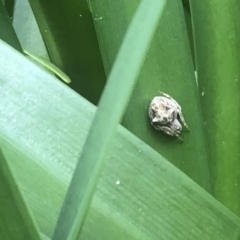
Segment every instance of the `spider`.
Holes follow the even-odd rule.
[[[151,123],[156,130],[158,130],[162,131],[171,136],[174,136],[183,141],[181,137],[180,138],[180,134],[182,130],[182,125],[189,130],[188,126],[185,121],[182,112],[181,107],[177,102],[177,101],[167,94],[162,92],[158,92],[164,96],[157,96],[153,98],[150,104],[149,109],[149,115]]]

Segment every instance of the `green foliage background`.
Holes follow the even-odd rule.
[[[7,0],[0,2],[0,111],[0,145],[2,149],[0,171],[1,184],[0,203],[0,219],[1,239],[44,239],[171,239],[239,239],[240,214],[239,207],[239,100],[239,27],[238,15],[240,4],[235,0],[220,2],[216,0],[188,1],[143,1],[82,0],[56,1],[44,0],[14,1]],[[170,94],[180,103],[191,132],[183,131],[184,143],[155,130],[149,124],[147,110],[150,100],[157,95],[159,90]],[[23,54],[23,49],[51,61],[71,78],[72,82],[68,85],[64,84],[45,67]]]

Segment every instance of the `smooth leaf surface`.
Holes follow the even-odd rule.
[[[35,240],[41,240],[38,230],[36,226],[35,221],[32,217],[27,207],[17,184],[7,161],[1,150],[0,151],[0,190],[1,188],[0,195],[0,224],[1,240],[7,240],[11,239],[22,240],[28,239]],[[14,159],[17,160],[17,157]]]
[[[1,39],[9,44],[13,47],[17,49],[18,51],[22,51],[22,49],[18,39],[14,30],[11,22],[7,12],[4,5],[2,1],[0,1],[0,39]]]
[[[49,60],[49,57],[42,37],[36,21],[29,3],[28,0],[16,0],[15,2],[12,22],[14,29],[21,44],[22,48],[36,55],[44,58]]]
[[[116,59],[115,64],[110,75],[102,96],[90,130],[74,173],[62,208],[54,234],[53,240],[76,239],[82,227],[93,193],[98,182],[99,176],[105,163],[105,160],[109,151],[112,146],[111,144],[116,132],[117,127],[123,116],[147,52],[153,35],[166,3],[166,0],[157,1],[150,3],[146,0],[143,0],[139,6],[135,15],[128,29],[128,30]],[[142,18],[146,20],[141,23],[141,30],[139,33],[139,22]],[[129,57],[129,51],[133,52]],[[132,70],[128,71],[128,66]]]
[[[10,18],[11,20],[13,16],[14,3],[14,0],[2,0],[3,3],[7,11]]]
[[[14,28],[23,48],[23,52],[31,58],[35,63],[44,68],[53,74],[55,74],[62,80],[70,84],[71,80],[64,72],[51,62],[49,61],[49,57],[42,37],[28,0],[17,0],[14,7],[13,18],[13,24]]]
[[[45,67],[51,72],[55,74],[63,81],[67,83],[70,83],[71,81],[71,79],[60,69],[55,65],[49,61],[43,58],[36,56],[29,52],[25,50],[24,49],[24,53],[29,56],[33,59],[37,61],[37,62]]]
[[[0,141],[5,155],[8,160],[26,199],[34,214],[41,230],[46,236],[51,237],[63,199],[95,112],[95,107],[52,76],[42,70],[4,43],[0,41],[0,64],[5,63],[5,57],[15,60],[6,63],[5,69],[0,68],[0,115]],[[140,240],[169,239],[178,240],[195,239],[228,240],[237,239],[240,225],[239,219],[215,200],[195,183],[156,152],[125,129],[119,126],[118,132],[97,188],[81,233],[80,239],[118,240],[127,239]]]
[[[185,22],[183,9],[181,1],[167,1],[166,6],[145,61],[142,67],[141,72],[123,121],[123,125],[141,139],[160,153],[167,159],[183,171],[209,192],[211,192],[211,183],[203,133],[202,116],[198,91],[194,74],[194,71]],[[97,34],[106,72],[109,73],[115,59],[116,55],[135,9],[140,1],[120,1],[116,2],[111,0],[97,1],[90,1],[93,17],[97,14],[103,18],[98,21],[94,21]],[[183,131],[182,135],[184,140],[183,144],[178,140],[159,132],[152,128],[148,116],[148,107],[153,97],[157,95],[159,90],[169,94],[179,102],[182,107],[183,113],[190,128],[191,132]],[[138,24],[141,26],[141,19]]]
[[[240,57],[238,52],[240,48],[240,24],[239,19],[240,1],[231,0],[220,2],[216,0],[204,1],[190,1],[193,20],[197,70],[198,74],[199,88],[204,115],[204,131],[206,135],[208,153],[211,164],[211,171],[213,180],[214,192],[215,197],[227,206],[240,217],[240,170],[239,166],[240,162],[240,153],[239,149],[240,141],[240,135],[239,128],[240,116],[239,112],[240,106],[240,96],[239,92],[240,86]]]
[[[56,1],[43,0],[29,0],[47,48],[51,61],[67,74],[71,78],[72,82],[69,86],[95,104],[97,104],[105,83],[106,78],[103,67],[92,19],[86,4],[85,0],[58,0],[56,5]]]
[[[191,16],[190,5],[189,0],[182,0],[183,4],[185,19],[187,28],[188,36],[189,41],[191,50],[192,59],[194,66],[195,69],[195,55],[193,36],[192,21]]]

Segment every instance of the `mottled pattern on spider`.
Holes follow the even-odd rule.
[[[160,92],[163,96],[160,96],[154,97],[150,104],[149,109],[149,115],[151,123],[156,130],[158,130],[162,131],[171,136],[175,136],[176,137],[182,141],[182,139],[180,136],[181,130],[182,132],[182,127],[181,122],[189,131],[189,129],[184,119],[182,112],[181,107],[177,102],[177,101],[167,94]]]

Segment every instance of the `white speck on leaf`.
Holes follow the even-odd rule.
[[[201,95],[204,96],[205,93],[203,91]]]
[[[117,180],[116,183],[116,185],[120,185],[120,180]]]
[[[101,20],[102,19],[102,15],[101,17],[94,17],[94,20],[98,21],[96,20]]]
[[[82,17],[82,14],[80,14],[79,17]]]

